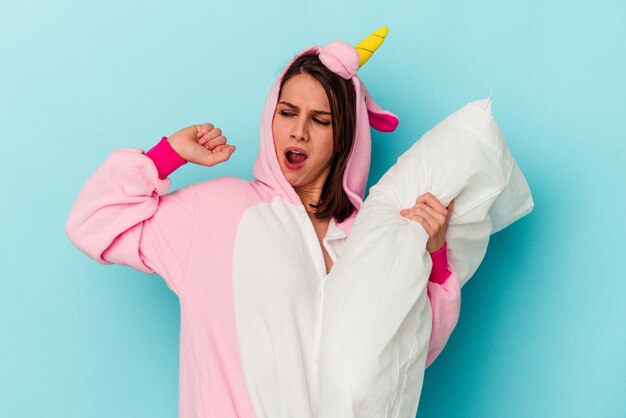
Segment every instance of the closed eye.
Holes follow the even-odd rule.
[[[316,123],[323,126],[328,126],[332,122],[324,120],[317,117],[312,117],[311,119]],[[277,113],[282,116],[287,117],[292,117],[297,116],[297,113],[291,111],[285,110],[281,110]]]
[[[330,122],[328,121],[323,120],[316,118],[312,118],[315,122],[321,125],[326,126],[330,125]]]

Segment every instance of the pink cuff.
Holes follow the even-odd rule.
[[[163,136],[159,143],[146,152],[145,153],[154,163],[158,171],[159,178],[163,179],[167,177],[179,167],[187,163],[171,146],[167,140],[167,137]]]
[[[448,268],[448,263],[446,249],[447,251],[447,243],[445,242],[443,247],[435,252],[431,253],[430,254],[432,262],[432,268],[430,276],[429,281],[439,284],[443,284],[447,279],[450,276],[451,272]]]

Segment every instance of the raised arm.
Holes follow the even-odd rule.
[[[115,263],[129,266],[146,273],[158,273],[164,278],[171,289],[178,294],[183,280],[194,233],[195,201],[193,186],[167,194],[170,183],[166,176],[187,160],[212,165],[228,159],[235,148],[225,144],[225,138],[210,125],[200,125],[183,129],[168,139],[164,139],[146,154],[140,149],[121,149],[114,151],[87,181],[81,190],[68,218],[66,229],[68,237],[83,252],[103,264]],[[183,145],[194,140],[196,149]],[[176,152],[171,144],[179,146]],[[205,151],[206,157],[200,159]]]

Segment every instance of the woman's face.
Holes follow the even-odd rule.
[[[295,188],[312,187],[322,188],[330,169],[330,164],[333,154],[333,133],[329,102],[324,89],[320,83],[308,74],[299,74],[292,77],[283,85],[272,123],[272,129],[276,154],[283,173],[288,182]]]

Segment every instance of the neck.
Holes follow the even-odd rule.
[[[298,187],[294,188],[305,208],[310,217],[314,218],[315,209],[310,206],[311,204],[315,204],[319,203],[321,196],[322,190],[322,186],[306,186],[302,187]]]
[[[315,181],[299,186],[293,186],[296,193],[299,197],[312,221],[314,222],[318,220],[315,216],[316,209],[310,206],[310,204],[316,204],[320,202],[322,191],[330,170],[327,166],[325,170]]]
[[[306,187],[295,187],[294,189],[300,198],[307,212],[311,211],[310,203],[318,203],[322,194],[322,188],[314,186],[308,186]]]

